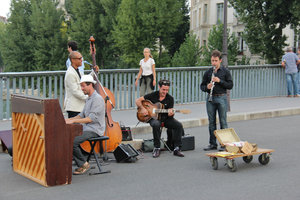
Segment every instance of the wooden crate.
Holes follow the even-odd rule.
[[[214,133],[217,139],[222,146],[225,144],[223,143],[239,142],[240,140],[240,139],[236,133],[233,128],[226,128],[228,129],[223,129],[215,130]]]

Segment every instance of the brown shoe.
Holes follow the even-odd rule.
[[[294,97],[300,97],[300,95],[294,95]]]
[[[288,95],[287,97],[292,97],[292,95]]]
[[[90,166],[88,162],[87,162],[79,168],[75,169],[75,172],[74,170],[73,175],[80,175],[84,174],[90,170]]]
[[[178,149],[180,148],[175,148],[173,152],[173,155],[176,156],[180,157],[184,157],[184,154]]]
[[[154,148],[153,153],[152,154],[153,158],[156,158],[160,156],[160,148]]]

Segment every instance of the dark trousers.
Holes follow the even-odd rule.
[[[91,138],[96,137],[98,137],[98,134],[95,133],[90,131],[83,131],[83,134],[74,138],[73,149],[73,157],[77,166],[80,167],[86,162],[88,155],[88,153],[84,152],[80,146],[80,144]]]
[[[169,128],[167,129],[172,129],[172,142],[174,143],[174,147],[179,147],[179,149],[182,145],[183,126],[182,125],[180,122],[173,118],[168,118],[168,119],[164,121],[164,127]],[[161,121],[153,119],[152,118],[149,122],[151,127],[152,127],[153,132],[154,146],[156,148],[160,148],[161,129]]]
[[[81,112],[67,111],[68,115],[68,118],[71,118],[76,116]]]

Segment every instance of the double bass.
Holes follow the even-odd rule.
[[[111,152],[115,150],[121,142],[122,140],[122,132],[120,126],[118,122],[113,121],[111,113],[112,110],[115,106],[115,98],[113,93],[107,88],[102,85],[98,78],[98,72],[96,72],[95,68],[96,64],[96,60],[95,56],[96,52],[95,47],[95,40],[93,36],[91,36],[89,40],[90,44],[92,59],[93,63],[92,70],[92,74],[97,83],[95,85],[95,90],[101,95],[105,102],[105,117],[106,127],[104,135],[109,137],[109,139],[105,141],[104,147],[106,152]],[[91,147],[88,141],[85,142],[81,144],[82,149],[86,151],[86,152],[90,152]],[[97,143],[95,147],[95,151],[99,154],[100,148],[99,143]]]

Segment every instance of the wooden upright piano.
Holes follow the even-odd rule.
[[[73,141],[75,136],[82,134],[82,126],[79,124],[66,125],[59,103],[58,99],[46,99],[21,95],[12,95],[12,123],[13,145],[13,170],[17,173],[45,186],[50,186],[66,184],[71,184],[72,178],[72,163]]]

